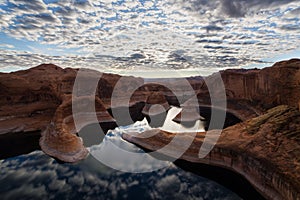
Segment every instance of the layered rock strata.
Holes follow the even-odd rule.
[[[247,70],[241,69],[228,70],[206,77],[193,77],[185,79],[160,80],[155,83],[145,83],[143,79],[102,73],[88,69],[83,77],[84,88],[79,89],[80,96],[73,94],[78,73],[82,70],[68,68],[64,69],[51,64],[45,64],[26,70],[10,73],[0,73],[0,134],[4,135],[10,133],[23,135],[41,132],[40,145],[43,151],[49,155],[66,162],[76,162],[86,157],[87,151],[82,140],[78,136],[80,131],[91,124],[109,123],[105,126],[126,125],[142,118],[143,114],[158,113],[154,108],[167,110],[168,105],[178,105],[197,95],[196,105],[199,105],[201,115],[209,122],[212,109],[223,109],[212,106],[211,97],[218,99],[218,95],[225,89],[226,98],[227,125],[233,125],[238,119],[245,122],[226,128],[222,133],[217,143],[209,155],[202,159],[197,156],[206,133],[197,133],[193,143],[180,158],[185,160],[222,166],[233,170],[241,174],[255,186],[262,194],[271,199],[299,199],[300,172],[299,159],[300,152],[299,145],[300,124],[299,120],[300,80],[300,59],[294,59],[286,61],[279,62],[268,68]],[[146,138],[138,138],[128,135],[122,137],[149,150],[157,150],[171,141],[175,134],[162,131],[152,137]],[[216,81],[219,74],[222,77],[224,88],[220,87],[220,83]],[[178,136],[184,141],[189,134],[182,133]],[[85,107],[91,104],[96,105],[90,110]],[[182,117],[178,115],[178,123],[183,122]],[[197,112],[192,119],[199,117]],[[287,106],[275,107],[282,104]],[[94,91],[92,84],[96,84]]]
[[[88,97],[79,97],[72,101],[72,99],[65,101],[58,107],[56,111],[53,119],[46,129],[42,132],[40,140],[40,145],[42,149],[45,153],[58,159],[67,162],[75,162],[82,159],[86,157],[88,153],[87,149],[84,147],[82,139],[76,135],[82,128],[88,125],[93,123],[106,122],[111,122],[115,120],[109,115],[101,100],[97,96],[95,99]],[[91,101],[95,101],[95,110],[88,110],[88,107],[86,106],[94,102]],[[76,110],[76,113],[72,112],[72,105],[78,106],[78,110],[73,108],[73,111]]]
[[[170,107],[170,106],[165,97],[161,92],[152,92],[148,97],[146,101],[146,103],[142,111],[143,114],[151,116],[151,115],[155,115],[159,114],[163,112],[166,112]]]
[[[300,199],[300,113],[296,107],[280,106],[270,110],[265,114],[260,116],[227,128],[223,130],[221,135],[211,152],[204,158],[199,158],[198,154],[205,137],[209,144],[216,136],[213,129],[209,134],[202,132],[196,134],[193,142],[188,149],[180,158],[191,162],[195,162],[224,167],[234,171],[242,175],[260,192],[268,199]],[[123,134],[124,139],[148,150],[152,151],[156,151],[169,144],[175,136],[180,138],[182,142],[190,140],[191,134],[184,133],[178,134],[162,131],[155,130],[147,131],[137,137],[129,134]],[[183,146],[175,142],[172,149],[180,152]],[[175,152],[164,152],[166,156],[172,156]],[[158,132],[152,135],[152,131]]]
[[[71,135],[65,138],[60,135],[61,143],[53,148],[64,148],[64,140],[79,149],[83,147],[79,140],[75,139],[77,133],[68,121],[72,121],[71,115],[72,111],[70,105],[75,81],[79,70],[67,68],[63,69],[57,66],[49,64],[45,64],[26,70],[10,73],[0,73],[0,134],[19,133],[25,134],[35,131],[42,131],[44,135],[59,134],[54,129],[62,129],[62,133]],[[130,116],[133,120],[124,121],[121,125],[140,119],[143,115],[141,110],[147,111],[147,104],[160,105],[165,108],[169,105],[179,105],[179,102],[183,102],[196,95],[200,108],[200,114],[209,122],[211,109],[219,109],[211,107],[210,97],[216,97],[220,89],[218,84],[214,82],[216,74],[206,77],[197,77],[185,79],[173,79],[144,84],[144,80],[140,78],[124,77],[117,75],[100,73],[92,70],[87,70],[86,83],[98,77],[99,78],[94,95],[102,101],[101,105],[115,118],[119,118],[113,109],[129,111]],[[280,62],[269,68],[246,70],[226,70],[220,72],[225,87],[227,99],[227,112],[243,121],[258,116],[263,113],[269,108],[282,104],[293,106],[298,106],[300,97],[300,59],[294,59],[287,61]],[[103,109],[97,115],[98,122],[115,122]],[[60,113],[60,109],[68,109],[67,113]],[[207,83],[212,88],[213,94],[208,90]],[[190,87],[186,86],[186,81],[190,82]],[[83,108],[80,113],[87,113]],[[81,98],[89,98],[90,94],[86,96]],[[76,151],[70,147],[70,152]],[[189,91],[191,87],[194,91]]]

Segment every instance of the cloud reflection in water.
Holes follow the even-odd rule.
[[[66,199],[240,199],[239,197],[219,184],[181,169],[170,163],[168,167],[153,172],[145,173],[126,173],[112,169],[102,164],[97,160],[91,156],[84,160],[76,164],[60,164],[40,151],[36,151],[29,154],[15,157],[0,161],[0,187],[1,199]],[[140,167],[148,167],[146,164]],[[109,155],[110,152],[105,152]]]

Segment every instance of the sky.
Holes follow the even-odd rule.
[[[213,1],[205,0],[107,0],[103,1],[81,0],[0,0],[0,71],[6,72],[29,68],[42,63],[51,63],[64,67],[82,67],[96,69],[100,71],[149,77],[188,76],[193,75],[207,75],[226,68],[245,68],[271,66],[274,62],[285,59],[300,57],[300,0],[217,0]]]

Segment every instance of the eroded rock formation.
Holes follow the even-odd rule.
[[[76,135],[83,127],[93,123],[106,122],[113,122],[114,120],[109,114],[104,106],[102,102],[98,97],[94,98],[88,97],[78,97],[74,99],[70,98],[62,103],[57,109],[55,113],[54,117],[51,122],[47,127],[42,133],[40,140],[40,145],[42,149],[45,153],[58,159],[67,162],[75,162],[80,160],[86,157],[88,153],[87,149],[84,147],[82,139]],[[96,105],[94,110],[88,106],[92,104]]]
[[[182,109],[180,113],[172,120],[179,123],[189,123],[194,122],[201,119],[202,120],[204,120],[204,118],[200,116],[198,99],[195,97],[188,100],[179,106],[182,108]]]
[[[279,62],[270,67],[259,70],[260,69],[246,70],[226,70],[221,72],[221,74],[226,90],[228,105],[228,109],[232,111],[243,120],[248,119],[256,115],[262,114],[262,112],[275,106],[285,104],[283,105],[297,106],[297,103],[300,98],[300,59],[290,59],[292,60]]]
[[[0,134],[19,133],[23,135],[27,133],[42,132],[40,143],[42,150],[46,153],[61,160],[68,162],[75,162],[85,157],[87,152],[81,140],[77,135],[79,130],[85,126],[94,123],[103,123],[112,122],[116,125],[125,125],[141,118],[153,107],[144,105],[156,105],[167,110],[168,105],[180,106],[189,99],[196,96],[196,104],[199,104],[200,114],[209,122],[211,114],[211,109],[223,109],[216,106],[212,108],[212,98],[217,101],[221,93],[225,89],[228,118],[224,121],[228,126],[233,124],[230,116],[245,122],[224,129],[217,144],[210,154],[204,159],[198,160],[197,152],[206,133],[198,133],[194,143],[181,158],[187,160],[212,164],[230,168],[242,174],[256,187],[269,198],[286,197],[290,199],[297,197],[299,189],[299,140],[299,114],[298,110],[300,97],[300,59],[279,62],[268,68],[245,70],[240,69],[220,71],[224,86],[224,89],[217,80],[218,73],[207,77],[195,77],[184,79],[165,80],[146,82],[141,78],[127,77],[110,74],[106,74],[91,70],[85,70],[83,76],[77,77],[80,70],[67,68],[63,69],[55,65],[45,64],[26,70],[10,73],[0,73]],[[160,133],[146,140],[140,140],[125,134],[125,139],[152,150],[159,148],[172,138],[174,134],[160,131]],[[270,111],[265,115],[267,110],[282,104],[287,105]],[[84,107],[91,104],[95,105],[92,109]],[[186,135],[183,133],[180,137],[184,140]],[[82,78],[82,83],[75,82]],[[197,114],[192,118],[199,118]],[[122,114],[128,112],[129,116]],[[77,108],[77,113],[72,111]]]
[[[187,161],[196,162],[219,166],[231,169],[241,174],[249,181],[268,199],[296,199],[300,197],[300,113],[296,108],[287,106],[279,106],[270,110],[265,114],[247,121],[227,128],[223,130],[221,135],[213,149],[205,158],[199,158],[198,154],[205,137],[216,138],[216,134],[197,133],[193,142],[180,158]],[[136,137],[133,135],[123,134],[123,138],[148,150],[152,151],[156,151],[169,144],[175,136],[180,138],[181,141],[190,140],[191,134],[183,133],[176,135],[176,134],[163,131],[159,131],[155,130],[147,131]],[[175,142],[173,149],[180,152],[183,146]],[[173,153],[165,152],[166,156],[172,157]],[[153,136],[152,131],[160,132]]]
[[[26,70],[10,73],[0,73],[0,134],[19,133],[23,135],[38,131],[42,132],[42,136],[40,140],[40,146],[45,153],[66,162],[75,162],[82,159],[86,156],[87,152],[80,138],[76,136],[78,130],[91,123],[101,123],[114,122],[114,120],[106,110],[109,106],[105,105],[99,97],[101,96],[104,101],[110,101],[114,88],[120,79],[120,75],[105,74],[91,70],[86,70],[81,77],[85,86],[82,90],[77,92],[79,97],[72,96],[75,80],[79,70],[67,68],[63,69],[57,66],[50,64],[45,64]],[[123,85],[123,91],[133,83],[142,79],[127,77]],[[98,84],[95,92],[90,89],[92,81],[97,77]],[[77,127],[75,127],[74,116],[78,116],[76,123]],[[95,107],[87,107],[92,101]],[[74,108],[77,113],[74,113]]]
[[[142,113],[146,115],[155,115],[159,114],[168,110],[170,106],[165,97],[161,92],[151,92],[146,101],[145,107],[143,108]]]

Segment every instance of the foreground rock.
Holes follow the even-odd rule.
[[[45,153],[58,159],[67,162],[75,162],[83,159],[88,155],[88,150],[84,147],[82,139],[76,135],[83,127],[92,123],[107,122],[113,122],[114,120],[109,114],[103,104],[101,100],[97,97],[95,99],[87,97],[80,97],[75,99],[69,99],[68,101],[64,101],[57,109],[54,116],[53,120],[42,133],[40,140],[40,145],[42,149]],[[92,101],[95,101],[95,112],[88,110],[87,105],[92,103]],[[72,108],[72,104],[73,102],[73,107],[76,106],[79,108]],[[73,114],[72,110],[77,112]]]
[[[10,73],[0,73],[0,134],[4,135],[12,133],[17,133],[30,136],[34,132],[42,132],[42,136],[40,140],[40,145],[43,151],[49,155],[66,162],[75,162],[81,160],[87,155],[87,151],[83,144],[81,138],[77,137],[78,130],[91,123],[101,123],[114,122],[114,120],[107,111],[108,106],[104,104],[100,97],[105,101],[110,101],[114,86],[121,78],[119,75],[105,74],[91,70],[86,70],[84,78],[82,82],[87,86],[75,101],[78,107],[76,115],[81,116],[81,120],[77,120],[76,127],[73,119],[72,104],[74,107],[74,95],[72,96],[75,80],[79,70],[67,68],[63,69],[57,66],[50,64],[44,64],[27,70]],[[142,79],[127,77],[125,83],[121,83],[125,87]],[[99,81],[96,86],[97,90],[93,94],[90,90],[90,84],[96,77]],[[97,111],[87,109],[86,106],[92,100],[96,106],[93,108]]]
[[[188,149],[180,158],[187,161],[196,162],[224,167],[233,170],[242,175],[260,192],[268,199],[296,199],[300,198],[300,120],[300,113],[296,107],[280,106],[270,110],[265,114],[223,130],[221,135],[213,149],[206,157],[202,159],[197,155],[206,135],[205,133],[197,133],[193,142]],[[137,137],[133,135],[123,134],[123,138],[126,140],[151,151],[156,151],[170,143],[175,136],[181,138],[182,142],[190,140],[191,134],[184,133],[176,135],[177,134],[162,131],[152,130],[158,132],[153,136],[151,132],[145,132]],[[181,151],[182,145],[175,143],[174,150]],[[212,140],[215,134],[211,133],[206,136]],[[165,152],[167,156],[172,156],[173,153]]]

